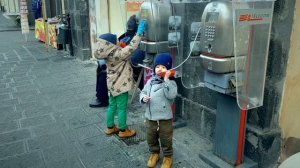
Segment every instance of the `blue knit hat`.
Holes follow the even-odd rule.
[[[155,67],[158,65],[164,65],[167,69],[168,70],[172,68],[172,58],[170,54],[168,53],[160,53],[162,54],[158,54],[155,59],[154,65],[154,69],[155,71]]]
[[[103,34],[99,36],[99,38],[107,41],[111,43],[116,45],[117,41],[117,36],[115,34],[107,33],[105,34]]]

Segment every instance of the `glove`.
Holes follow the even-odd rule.
[[[145,28],[145,24],[147,22],[145,20],[141,20],[138,26],[137,35],[142,36]]]

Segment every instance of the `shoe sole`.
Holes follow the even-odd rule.
[[[111,136],[115,134],[118,134],[119,132],[119,130],[116,131],[111,133],[108,133],[104,131],[104,132],[107,136]]]
[[[155,168],[160,160],[160,158],[159,158],[156,163],[155,166],[151,167],[147,165],[148,168]]]
[[[118,134],[119,139],[123,139],[130,138],[136,136],[136,133],[130,136],[124,137],[120,137]]]
[[[93,105],[89,105],[90,108],[96,108],[107,107],[109,106],[99,106]]]
[[[106,136],[111,136],[115,134],[118,134],[118,132],[113,132],[115,133],[109,133],[111,134],[106,133],[105,132]]]

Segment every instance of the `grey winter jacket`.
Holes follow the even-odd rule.
[[[140,102],[144,105],[146,109],[145,113],[145,117],[149,120],[155,121],[172,119],[173,117],[171,106],[173,102],[173,99],[176,97],[177,93],[177,86],[175,81],[173,80],[169,80],[165,81],[156,76],[153,76],[147,83],[143,89],[140,94]],[[146,103],[143,102],[143,98],[145,95],[149,96],[150,100]]]

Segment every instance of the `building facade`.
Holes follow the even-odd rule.
[[[259,163],[259,167],[274,167],[280,158],[287,157],[293,153],[300,152],[300,149],[291,153],[287,152],[285,148],[290,148],[286,144],[292,136],[295,143],[299,145],[300,134],[298,130],[299,126],[297,118],[300,118],[299,107],[297,104],[297,98],[300,94],[300,79],[299,68],[297,69],[300,59],[296,56],[300,54],[299,48],[299,29],[300,21],[299,16],[300,8],[300,2],[295,0],[277,0],[275,2],[268,59],[267,74],[265,83],[264,102],[263,106],[248,111],[244,155]],[[97,38],[100,34],[110,32],[119,35],[125,31],[125,26],[127,18],[136,11],[126,10],[127,2],[143,2],[139,1],[110,0],[108,1],[86,0],[65,0],[66,12],[70,13],[73,44],[75,56],[83,60],[92,58],[92,52]],[[187,89],[181,84],[181,80],[177,78],[177,83],[179,87],[179,94],[175,102],[175,110],[176,116],[184,120],[189,128],[193,130],[204,138],[214,142],[216,119],[217,93],[206,88],[201,88]],[[195,17],[199,14],[194,10],[192,5],[187,6],[190,16]],[[179,62],[183,59],[178,56],[174,62]]]

